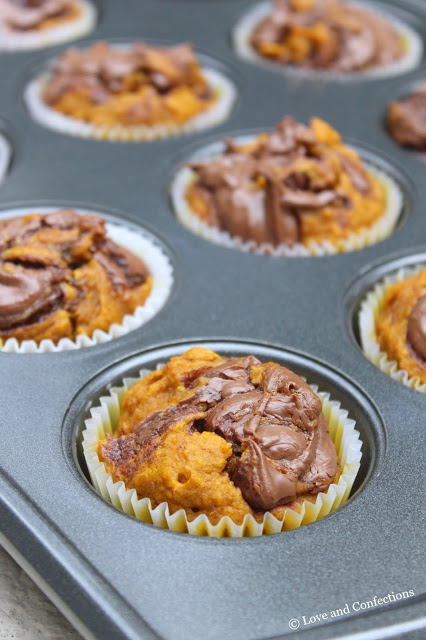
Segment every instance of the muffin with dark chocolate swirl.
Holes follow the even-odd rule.
[[[94,27],[96,20],[96,11],[94,5],[87,0],[0,0],[0,50],[16,50],[29,49],[49,46],[81,37],[87,33]]]
[[[186,43],[168,47],[159,47],[137,42],[132,45],[110,45],[105,42],[99,42],[84,50],[70,49],[53,62],[48,72],[34,79],[27,88],[25,96],[28,107],[32,115],[40,124],[69,134],[96,138],[127,141],[160,138],[184,133],[212,126],[228,117],[235,99],[234,85],[222,74],[212,68],[202,68],[191,45]]]
[[[367,358],[388,375],[407,386],[426,393],[426,268],[422,266],[407,268],[403,268],[376,285],[363,302],[359,316],[360,335],[362,348]]]
[[[256,6],[246,14],[235,29],[234,36],[237,53],[254,61],[267,61],[283,68],[296,68],[311,72],[343,75],[382,75],[406,71],[420,62],[423,46],[420,37],[410,28],[394,18],[354,2],[339,0],[273,0]]]
[[[423,152],[426,152],[426,82],[412,94],[390,104],[388,110],[388,128],[395,141],[400,145],[416,149]]]
[[[390,233],[399,215],[402,203],[401,193],[393,179],[371,166],[366,166],[357,153],[344,144],[338,132],[325,122],[317,118],[312,118],[308,127],[289,117],[285,117],[272,133],[264,133],[248,139],[225,140],[223,153],[215,155],[206,150],[205,156],[179,171],[173,183],[172,196],[175,210],[180,221],[191,230],[209,240],[237,248],[280,255],[314,255],[352,250],[378,241]]]
[[[53,349],[61,344],[67,348],[112,338],[111,327],[123,327],[123,322],[146,304],[153,290],[153,279],[150,269],[141,257],[146,240],[141,237],[142,246],[138,246],[138,236],[120,227],[111,226],[107,229],[102,217],[92,214],[79,214],[73,210],[63,209],[45,214],[32,213],[22,216],[0,220],[0,339],[4,348],[15,350],[16,345],[32,345],[35,350],[47,342]],[[114,237],[127,239],[129,234],[135,238],[129,248],[114,241]],[[135,254],[133,248],[140,254]]]
[[[127,491],[135,490],[139,500],[150,501],[150,510],[155,512],[160,505],[166,506],[171,519],[184,518],[186,530],[191,530],[191,523],[202,520],[209,533],[223,527],[229,517],[233,536],[246,527],[257,533],[264,531],[266,513],[275,524],[275,531],[283,528],[287,513],[304,518],[306,504],[315,505],[319,494],[324,497],[331,486],[337,487],[342,472],[341,461],[330,434],[321,399],[305,381],[289,369],[272,362],[263,364],[253,356],[227,358],[202,348],[193,348],[179,356],[173,357],[165,366],[145,376],[128,391],[122,401],[120,417],[114,433],[102,437],[102,429],[91,421],[89,431],[94,429],[98,440],[85,433],[86,457],[99,487],[99,464],[115,483],[123,482]],[[344,473],[348,470],[344,460]]]

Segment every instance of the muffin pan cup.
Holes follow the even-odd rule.
[[[405,87],[409,77],[340,83],[336,80],[302,80],[237,60],[230,43],[231,28],[253,2],[127,0],[125,12],[121,3],[104,0],[99,24],[90,39],[133,38],[192,42],[196,49],[222,62],[232,80],[238,72],[238,107],[220,127],[183,138],[131,144],[80,139],[48,130],[31,120],[22,97],[34,54],[3,54],[0,87],[0,117],[12,126],[13,161],[0,188],[0,208],[57,204],[122,212],[124,221],[150,230],[169,248],[176,281],[165,307],[145,326],[102,345],[61,353],[33,354],[0,353],[0,539],[86,638],[108,640],[164,639],[266,640],[286,637],[324,639],[349,637],[355,633],[424,638],[423,504],[420,500],[426,397],[383,374],[364,357],[350,327],[360,296],[374,284],[365,277],[374,266],[378,281],[389,257],[420,253],[419,245],[426,244],[424,164],[415,153],[397,148],[383,127],[384,94],[391,85]],[[338,400],[355,421],[364,444],[359,480],[348,503],[327,517],[296,530],[248,539],[212,539],[165,531],[125,515],[94,492],[80,456],[82,423],[106,388],[196,343],[226,353],[252,352],[262,360],[279,359]],[[328,120],[347,140],[357,140],[395,167],[404,195],[404,214],[397,228],[386,239],[359,251],[324,257],[282,258],[236,251],[210,243],[186,231],[173,215],[169,201],[169,185],[179,163],[201,147],[231,131],[271,130],[285,113],[306,123],[313,114]],[[426,39],[426,6],[422,1],[386,2]],[[360,604],[406,591],[415,595],[368,608]],[[347,606],[350,613],[331,617],[331,612]]]
[[[288,508],[280,519],[267,511],[259,523],[251,514],[246,515],[240,525],[236,524],[229,516],[222,517],[214,526],[204,513],[189,521],[183,508],[171,514],[167,502],[160,503],[154,508],[150,499],[143,496],[139,498],[135,490],[127,488],[124,482],[116,482],[100,460],[97,451],[98,442],[116,431],[123,398],[136,382],[154,370],[145,369],[139,372],[139,378],[124,378],[121,384],[109,389],[109,394],[101,397],[98,405],[91,408],[91,417],[85,420],[85,427],[81,435],[84,459],[93,487],[106,500],[128,515],[134,516],[140,520],[171,531],[195,535],[232,538],[268,535],[296,528],[314,522],[344,505],[350,494],[360,468],[362,441],[353,421],[339,402],[333,400],[328,393],[321,392],[315,384],[311,387],[320,398],[323,412],[328,424],[330,436],[336,448],[341,471],[339,479],[314,497],[313,501],[303,499],[298,509]],[[157,367],[163,364],[158,362]]]

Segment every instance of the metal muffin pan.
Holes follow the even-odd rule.
[[[424,165],[417,154],[396,147],[382,124],[390,88],[405,89],[412,74],[367,82],[305,81],[237,60],[230,45],[230,28],[252,3],[179,0],[127,0],[125,11],[122,3],[103,0],[98,28],[78,46],[99,38],[191,41],[199,52],[218,60],[236,81],[240,93],[238,107],[220,127],[190,136],[149,143],[117,143],[83,140],[44,129],[31,120],[21,99],[30,66],[65,49],[67,45],[43,52],[6,54],[1,57],[0,98],[2,126],[13,146],[13,162],[0,189],[0,210],[15,206],[66,205],[106,211],[152,231],[167,248],[175,269],[175,285],[167,304],[149,323],[119,339],[98,346],[61,354],[0,354],[0,540],[86,638],[108,640],[162,639],[167,640],[266,640],[284,637],[313,638],[425,637],[423,548],[424,508],[421,499],[422,448],[426,397],[389,379],[363,358],[352,325],[361,293],[383,272],[382,266],[403,256],[424,254],[426,227]],[[238,540],[200,538],[159,530],[122,514],[98,497],[88,483],[78,459],[78,434],[91,402],[115,376],[180,351],[195,342],[234,354],[252,350],[263,358],[277,357],[337,396],[360,425],[364,441],[363,465],[356,493],[342,509],[311,525],[273,536]],[[191,150],[238,130],[271,129],[285,113],[305,122],[314,114],[328,120],[346,139],[386,158],[399,175],[407,197],[403,222],[385,241],[356,252],[320,258],[274,258],[243,253],[208,243],[183,229],[172,214],[167,192],[174,169]],[[388,1],[389,10],[407,16],[426,41],[426,4],[420,0]],[[351,605],[412,589],[413,597],[355,612]],[[347,603],[351,611],[334,620],[329,614]],[[306,624],[311,617],[327,612],[327,619]]]

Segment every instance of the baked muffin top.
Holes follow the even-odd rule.
[[[187,190],[186,197],[192,211],[209,226],[217,227],[245,240],[254,240],[257,245],[265,243],[273,245],[301,243],[307,245],[313,242],[325,242],[336,243],[341,239],[369,227],[384,214],[386,203],[386,196],[382,185],[364,166],[356,152],[344,145],[338,132],[325,122],[317,118],[312,119],[308,127],[286,116],[272,133],[261,134],[245,145],[226,139],[224,155],[212,160],[190,164],[196,175]]]
[[[120,323],[126,313],[132,313],[136,307],[144,303],[151,289],[151,276],[148,268],[138,256],[108,238],[104,221],[101,217],[93,214],[80,215],[68,208],[44,215],[34,213],[20,217],[0,220],[0,338],[4,340],[12,336],[20,340],[35,340],[50,339],[55,343],[64,336],[73,339],[79,334],[91,336],[95,329],[107,330],[112,323]]]
[[[182,508],[190,521],[203,512],[214,525],[226,514],[238,525],[248,512],[261,519],[266,509],[278,516],[284,505],[295,507],[300,500],[327,489],[339,474],[337,455],[319,399],[306,382],[293,372],[275,363],[262,364],[256,357],[224,358],[206,349],[192,348],[181,356],[174,357],[162,368],[141,379],[125,396],[117,431],[98,444],[99,457],[115,480],[123,480],[127,488],[135,488],[140,497],[149,497],[154,505],[167,501],[171,514]]]
[[[384,300],[382,309],[376,321],[376,333],[381,349],[387,353],[389,359],[397,362],[399,367],[407,372],[410,377],[418,377],[423,385],[426,381],[426,269],[422,269],[419,273],[394,284],[388,290]]]
[[[108,126],[121,125],[127,126],[183,123],[213,105],[215,99],[190,44],[183,44],[171,47],[156,47],[139,42],[130,47],[111,46],[104,42],[100,42],[85,50],[69,49],[53,63],[43,95],[44,101],[52,108],[66,115],[98,125]]]
[[[251,44],[259,54],[282,64],[290,64],[313,69],[340,72],[351,72],[390,65],[401,58],[405,53],[402,38],[394,26],[378,13],[351,3],[340,0],[275,0],[272,12],[256,26],[251,35]]]

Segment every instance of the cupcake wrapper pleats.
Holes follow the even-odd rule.
[[[140,378],[128,378],[123,380],[123,386],[110,388],[109,395],[100,398],[99,405],[91,409],[91,417],[86,420],[82,437],[84,455],[92,483],[97,493],[118,509],[146,523],[177,532],[203,536],[226,537],[249,537],[275,533],[296,528],[315,521],[327,515],[345,503],[349,496],[360,466],[362,443],[354,421],[348,417],[348,412],[342,408],[339,402],[331,400],[328,393],[317,391],[317,386],[311,386],[321,399],[324,413],[328,423],[331,437],[336,447],[342,472],[338,482],[331,485],[326,492],[318,493],[314,502],[304,500],[300,512],[287,508],[283,520],[279,520],[270,513],[266,513],[261,523],[257,522],[251,514],[246,515],[241,525],[237,525],[227,516],[222,518],[217,525],[212,525],[206,515],[200,515],[190,522],[182,509],[171,515],[167,503],[162,503],[153,509],[150,498],[138,498],[135,489],[127,489],[122,481],[114,482],[110,474],[105,471],[104,465],[99,459],[97,452],[97,443],[109,433],[113,434],[118,424],[122,401],[126,393]],[[148,375],[150,370],[141,370],[140,377]]]

